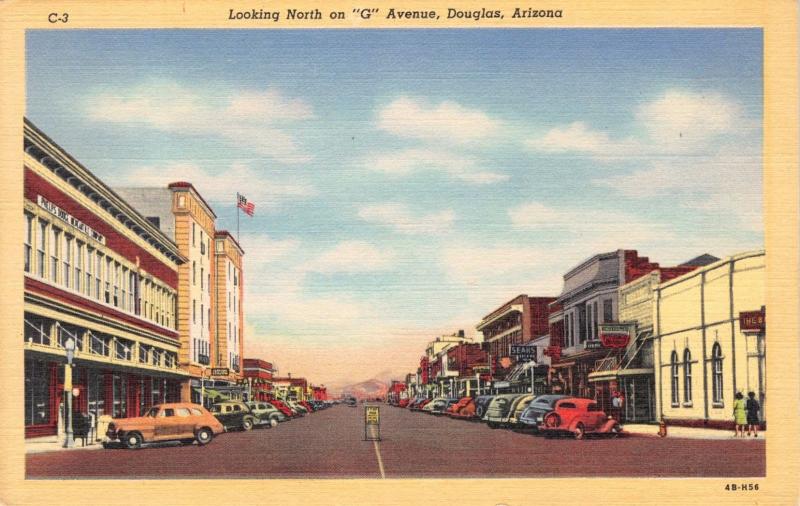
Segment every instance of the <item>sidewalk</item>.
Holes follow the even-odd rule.
[[[91,450],[104,449],[100,441],[94,442],[88,441],[84,448],[82,440],[76,440],[74,448],[63,448],[64,437],[50,436],[45,437],[25,439],[25,450],[26,454],[31,454],[56,451]]]
[[[667,438],[674,438],[705,439],[736,439],[732,430],[726,430],[702,428],[696,428],[673,426],[667,425]],[[633,436],[658,437],[659,426],[656,424],[623,424],[623,431],[628,433]],[[766,431],[759,430],[757,439],[752,436],[737,439],[744,440],[762,440],[766,439]]]

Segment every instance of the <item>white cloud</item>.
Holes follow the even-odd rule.
[[[231,145],[248,149],[282,162],[290,163],[307,162],[311,155],[303,152],[294,134],[290,131],[290,125],[313,117],[311,106],[301,99],[286,98],[278,89],[246,90],[225,94],[214,94],[189,87],[173,81],[150,81],[141,85],[111,93],[107,92],[90,97],[86,104],[86,115],[94,121],[134,126],[142,126],[165,132],[188,135],[216,137]]]
[[[481,111],[468,108],[451,101],[445,101],[436,105],[430,104],[418,99],[403,96],[396,99],[378,111],[378,128],[403,138],[412,138],[431,142],[464,143],[480,141],[497,133],[502,124]]]
[[[456,179],[473,184],[490,184],[507,180],[508,176],[481,168],[478,161],[475,157],[467,155],[458,155],[445,150],[434,148],[411,148],[400,151],[374,156],[364,161],[365,166],[371,170],[397,176],[404,176],[414,172],[429,170],[441,171]]]
[[[247,233],[241,236],[239,242],[245,252],[245,269],[250,273],[254,273],[271,266],[276,262],[298,251],[302,243],[299,239],[294,238],[280,239],[274,239],[266,234]]]
[[[455,219],[455,212],[451,210],[444,210],[439,212],[418,216],[413,215],[406,205],[398,203],[386,203],[382,204],[365,206],[359,209],[358,216],[368,222],[389,226],[399,233],[411,235],[418,234],[435,234],[444,232],[450,229]]]
[[[218,170],[206,170],[193,163],[182,163],[178,162],[160,166],[138,167],[125,172],[125,181],[119,186],[157,186],[164,187],[171,182],[180,181],[190,181],[205,199],[210,201],[235,204],[236,192],[241,193],[256,205],[256,213],[260,209],[273,207],[288,200],[313,196],[316,192],[314,188],[308,185],[296,183],[288,183],[271,180],[270,176],[242,163],[235,163],[228,167]],[[258,184],[252,183],[258,180]]]
[[[575,152],[591,154],[599,157],[614,156],[620,156],[632,152],[638,148],[638,143],[630,139],[619,141],[613,141],[607,132],[592,130],[585,122],[577,121],[565,126],[556,127],[550,130],[542,137],[525,140],[525,146],[532,150],[553,153]]]
[[[350,240],[341,242],[332,248],[322,253],[303,266],[302,270],[309,272],[314,272],[327,274],[336,273],[352,273],[382,271],[390,267],[394,259],[394,255],[387,251],[382,250],[371,244],[363,241]]]

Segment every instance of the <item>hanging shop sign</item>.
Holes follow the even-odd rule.
[[[227,368],[212,368],[211,371],[211,376],[228,376],[229,374],[229,369]]]
[[[473,372],[476,374],[488,374],[490,371],[490,367],[487,365],[477,365],[472,367]]]
[[[65,211],[55,204],[49,201],[40,195],[39,194],[37,200],[39,206],[51,214],[69,225],[83,234],[90,237],[101,244],[105,244],[105,237],[95,230]]]
[[[517,362],[528,362],[537,358],[536,353],[536,347],[529,345],[511,345],[511,355],[515,358]]]
[[[765,310],[760,310],[758,311],[748,311],[740,312],[739,319],[741,332],[763,332],[765,329]]]
[[[609,323],[602,323],[598,325],[600,341],[605,348],[623,348],[627,346],[630,341],[633,325],[629,324]]]
[[[603,345],[602,341],[598,340],[588,340],[584,342],[584,349],[587,350],[593,350],[602,349]]]

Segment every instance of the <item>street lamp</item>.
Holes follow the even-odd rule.
[[[73,388],[72,383],[72,366],[75,349],[75,342],[72,337],[68,337],[64,344],[66,352],[67,364],[65,365],[64,382],[64,391],[66,398],[65,420],[66,422],[66,437],[63,446],[65,448],[71,448],[75,446],[73,434],[72,405]]]
[[[204,384],[205,370],[205,366],[201,366],[201,402],[200,404],[205,407],[206,403],[205,402],[205,391]]]

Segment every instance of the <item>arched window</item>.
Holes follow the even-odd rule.
[[[715,343],[712,348],[712,365],[713,383],[712,387],[713,395],[713,402],[718,404],[723,402],[723,373],[722,362],[723,360],[721,347],[719,343]]]
[[[684,351],[683,361],[684,371],[684,403],[691,403],[692,401],[691,362],[691,353],[687,347]]]
[[[673,351],[671,357],[671,398],[673,406],[679,406],[679,386],[678,355],[676,351]]]

